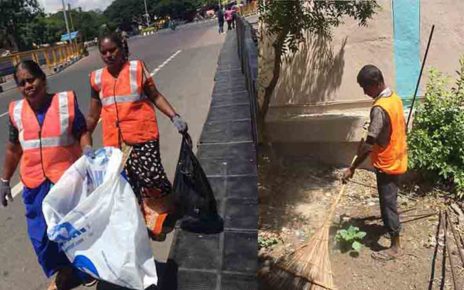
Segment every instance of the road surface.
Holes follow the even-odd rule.
[[[188,123],[190,133],[195,144],[198,139],[209,108],[218,57],[225,36],[217,34],[215,22],[181,27],[175,31],[164,31],[151,36],[131,38],[129,42],[132,58],[143,59],[154,76],[155,81],[159,89]],[[26,233],[24,210],[19,191],[15,190],[19,193],[9,208],[0,208],[0,290],[24,290],[45,289],[49,283],[43,274],[34,254]],[[90,92],[87,76],[90,72],[103,66],[97,50],[93,49],[88,56],[63,71],[48,78],[49,92],[73,89],[77,93],[80,109],[87,115],[89,106]],[[169,177],[172,180],[179,151],[181,138],[169,120],[162,113],[158,112],[162,161]],[[8,103],[21,97],[16,90],[10,90],[0,94],[0,126],[2,134],[0,134],[0,163],[3,167],[5,147],[8,141]],[[162,245],[154,245],[155,255],[162,259],[168,254],[169,242]],[[94,134],[95,147],[101,146],[101,129],[99,126]],[[18,183],[17,173],[12,181],[12,187]]]

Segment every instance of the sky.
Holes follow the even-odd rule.
[[[96,9],[100,9],[103,10],[111,4],[114,0],[64,0],[65,4],[71,4],[71,8],[75,8],[80,7],[85,11]],[[43,9],[44,8],[46,13],[52,13],[62,9],[62,0],[37,0]]]

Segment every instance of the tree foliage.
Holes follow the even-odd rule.
[[[414,126],[408,137],[409,166],[419,172],[429,181],[434,182],[438,182],[455,190],[459,197],[464,197],[464,112],[463,108],[464,102],[464,57],[460,62],[461,67],[454,88],[448,89],[449,85],[449,78],[434,69],[430,70],[429,80],[426,89],[424,100],[421,101],[417,107],[414,119]]]
[[[14,51],[33,49],[36,45],[49,44],[60,41],[61,35],[66,33],[66,27],[62,11],[48,15],[47,16],[39,6],[36,0],[8,0],[6,1],[0,1],[0,12],[2,16],[0,19],[0,46]],[[90,40],[97,36],[100,27],[107,22],[103,14],[93,11],[84,12],[79,8],[67,12],[71,30],[71,21],[75,30],[80,31],[84,40]]]
[[[161,16],[161,17],[170,16],[171,18],[178,19],[192,20],[198,8],[202,7],[206,5],[216,4],[218,1],[204,0],[158,0],[156,4],[151,7],[151,13]]]
[[[108,6],[104,12],[104,14],[107,18],[109,22],[110,26],[119,27],[124,30],[132,30],[131,26],[133,22],[142,23],[145,12],[144,7],[144,2],[140,0],[115,0]],[[147,4],[153,2],[151,1],[147,1]]]
[[[147,1],[147,9],[150,16],[150,22],[153,22],[153,17],[163,18],[168,16],[172,19],[177,19],[192,20],[198,8],[208,4],[217,3],[215,0],[154,0],[152,1]],[[115,0],[104,12],[105,16],[109,19],[112,25],[119,27],[124,30],[131,30],[131,26],[135,23],[145,25],[146,23],[144,2],[140,0]]]
[[[31,36],[31,20],[41,13],[41,10],[38,4],[37,0],[2,0],[0,3],[0,46],[16,51],[30,47],[29,39]]]
[[[47,16],[39,6],[37,0],[0,0],[0,43],[0,47],[14,51],[31,49],[38,45],[60,41],[61,35],[66,33],[66,27],[62,11]],[[140,0],[116,0],[102,13],[98,11],[83,11],[79,8],[69,11],[68,16],[71,29],[71,21],[75,30],[80,31],[84,40],[90,40],[98,36],[101,31],[107,29],[112,30],[118,28],[129,31],[133,29],[135,25],[146,23],[144,1]],[[173,19],[192,19],[198,8],[205,5],[215,3],[215,0],[147,0],[148,9],[152,23],[155,15],[161,18],[168,16]]]
[[[305,40],[306,32],[322,36],[330,37],[333,28],[342,24],[345,17],[350,17],[359,22],[359,25],[366,25],[367,20],[371,18],[377,8],[379,7],[375,0],[367,1],[353,1],[348,0],[344,1],[326,0],[298,0],[288,1],[266,0],[260,0],[259,5],[260,19],[265,25],[266,34],[273,39],[274,59],[273,77],[265,90],[264,102],[261,108],[260,117],[260,122],[262,126],[270,103],[270,99],[280,76],[280,69],[283,56],[289,51],[296,53],[299,49],[299,44]]]

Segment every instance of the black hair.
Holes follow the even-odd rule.
[[[122,35],[122,31],[121,33],[115,32],[106,32],[100,36],[98,42],[98,47],[100,51],[102,41],[105,39],[108,39],[114,43],[115,43],[118,48],[122,50],[125,59],[127,60],[129,55],[129,48],[126,40],[123,40]]]
[[[382,73],[379,68],[373,65],[368,64],[370,65],[365,65],[359,72],[357,76],[357,81],[361,87],[366,87],[374,85],[384,84],[384,79]]]
[[[101,48],[101,44],[104,39],[108,39],[115,43],[118,48],[122,49],[123,47],[123,42],[122,38],[120,34],[116,32],[106,32],[99,37],[98,41],[98,45],[99,49]]]
[[[24,69],[28,71],[34,78],[38,78],[44,81],[46,81],[46,75],[41,68],[39,64],[32,60],[21,60],[14,68],[14,80],[18,86],[18,82],[17,73],[20,69]]]

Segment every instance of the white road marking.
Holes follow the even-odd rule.
[[[179,50],[172,55],[156,68],[152,71],[150,75],[153,76],[160,71],[162,67],[163,68],[166,65],[177,55],[182,51],[180,50]]]
[[[15,197],[22,191],[23,187],[22,183],[20,182],[14,186],[11,191],[13,198]]]
[[[6,112],[2,114],[0,116],[1,117],[8,115],[8,112]]]

